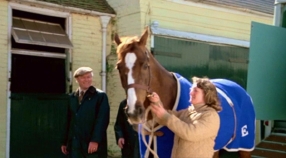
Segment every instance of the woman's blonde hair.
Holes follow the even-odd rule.
[[[204,95],[205,104],[213,108],[217,111],[221,111],[222,109],[218,96],[216,88],[212,82],[206,77],[201,78],[195,77],[192,78],[193,84],[197,84],[197,87],[203,90],[205,97]]]

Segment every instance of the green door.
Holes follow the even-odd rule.
[[[247,83],[247,91],[251,96],[253,100],[256,112],[256,116],[258,120],[286,120],[286,96],[285,98],[286,90],[286,63],[285,59],[286,55],[286,50],[285,46],[286,40],[286,30],[285,28],[273,26],[252,22],[249,59],[248,76]]]
[[[64,123],[66,116],[68,101],[68,96],[64,94],[12,94],[11,99],[11,118],[10,149],[10,158],[57,158],[64,157],[60,149],[63,129]]]
[[[10,158],[59,158],[64,156],[61,152],[60,148],[61,144],[62,134],[68,106],[68,97],[66,93],[66,82],[65,59],[52,58],[33,56],[14,54],[12,54],[12,59],[11,88],[10,86],[11,94],[10,98],[11,100],[11,106],[10,113],[11,111],[10,126]]]

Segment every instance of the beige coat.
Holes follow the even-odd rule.
[[[173,111],[161,120],[158,120],[160,124],[166,125],[169,129],[175,133],[173,149],[172,150],[172,158],[212,158],[214,151],[214,142],[218,132],[220,124],[219,114],[212,108],[205,105],[195,107],[191,106],[187,109],[176,112]]]

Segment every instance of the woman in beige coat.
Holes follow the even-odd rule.
[[[220,122],[219,116],[217,112],[221,110],[221,108],[219,100],[215,86],[210,82],[208,78],[202,78],[192,77],[193,85],[190,92],[190,100],[191,106],[188,108],[177,112],[171,111],[166,111],[163,107],[159,97],[155,92],[149,99],[152,103],[151,104],[151,109],[157,118],[157,122],[168,127],[175,135],[174,139],[174,143],[172,151],[172,158],[211,158],[214,153],[214,148],[215,139],[219,130]]]

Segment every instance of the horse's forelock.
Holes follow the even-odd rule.
[[[133,37],[127,37],[122,39],[125,39],[121,41],[123,42],[117,47],[117,52],[118,58],[121,62],[122,60],[122,58],[123,60],[127,52],[131,52],[139,42],[139,38],[136,36]]]

